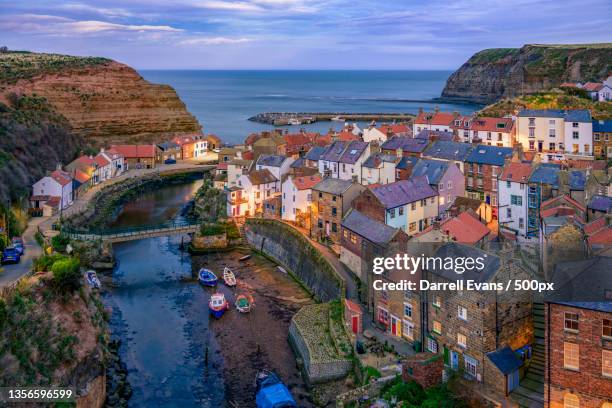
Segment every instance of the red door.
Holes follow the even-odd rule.
[[[352,332],[356,334],[359,332],[359,316],[355,316],[357,315],[353,316],[352,317]]]
[[[391,331],[393,335],[397,335],[397,320],[394,318],[390,319],[392,320],[391,327]]]

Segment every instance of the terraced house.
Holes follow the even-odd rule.
[[[596,158],[603,159],[612,158],[612,120],[593,120],[592,124],[593,128],[593,141],[594,149],[593,153]]]
[[[409,235],[413,235],[427,228],[438,215],[438,194],[429,184],[426,177],[421,176],[369,188],[356,198],[353,205],[358,211],[395,228],[401,229]]]
[[[430,158],[448,161],[454,164],[465,174],[465,163],[469,155],[474,147],[470,144],[451,141],[437,140],[432,143],[423,153],[423,158]]]
[[[512,147],[514,139],[514,123],[512,118],[478,117],[470,117],[466,118],[457,118],[454,123],[454,127],[460,141],[470,143],[480,143],[491,146],[506,147]]]
[[[499,201],[498,205],[499,213],[498,219],[500,227],[512,231],[517,235],[525,237],[527,234],[527,197],[529,180],[532,170],[531,164],[527,163],[521,163],[507,162],[499,179],[498,191],[499,189]]]
[[[553,164],[542,164],[534,169],[529,179],[529,183],[527,195],[527,237],[538,237],[539,233],[541,220],[540,215],[540,211],[542,203],[558,195],[560,186],[559,179],[560,166]]]
[[[464,196],[465,192],[465,188],[464,177],[460,170],[450,162],[446,161],[426,159],[420,159],[413,169],[411,177],[425,176],[430,184],[438,193],[439,207],[439,215],[444,215],[449,206],[453,203],[456,197]]]

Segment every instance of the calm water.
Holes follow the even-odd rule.
[[[179,250],[180,236],[145,239],[113,245],[118,263],[112,277],[114,284],[105,295],[105,303],[113,308],[110,325],[113,336],[120,338],[122,342],[120,354],[128,369],[128,380],[134,389],[130,407],[224,407],[224,390],[221,372],[222,363],[214,337],[209,331],[207,305],[208,295],[191,277],[191,259],[188,253]],[[156,223],[179,217],[181,209],[191,199],[201,182],[167,187],[141,196],[135,201],[126,205],[116,222],[115,226],[124,226]],[[208,365],[203,360],[207,346],[209,351]]]
[[[145,70],[140,73],[149,81],[172,85],[186,104],[189,111],[194,114],[203,126],[206,133],[216,133],[227,143],[241,143],[249,133],[273,128],[272,126],[249,122],[248,118],[258,113],[270,111],[283,112],[398,112],[417,113],[420,106],[429,111],[437,105],[443,110],[470,113],[479,106],[466,104],[445,104],[431,100],[439,96],[451,71],[213,71],[173,70],[157,71]],[[343,124],[335,122],[320,122],[303,127],[325,133],[330,127],[339,128]]]

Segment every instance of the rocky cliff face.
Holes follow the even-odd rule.
[[[605,79],[612,70],[612,44],[573,45],[526,45],[519,49],[489,49],[478,52],[450,76],[442,93],[443,98],[462,100],[479,103],[491,103],[503,98],[509,98],[525,94],[530,94],[553,88],[566,81],[584,82],[593,81],[599,82]]]
[[[175,134],[200,132],[202,127],[188,111],[171,86],[154,84],[145,80],[133,69],[123,64],[101,58],[86,58],[47,54],[9,52],[0,55],[0,66],[4,71],[0,76],[0,101],[7,99],[10,94],[33,94],[46,98],[53,108],[67,119],[75,133],[94,145],[107,145],[113,143],[154,142]]]

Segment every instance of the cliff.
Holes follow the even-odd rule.
[[[488,49],[478,52],[450,76],[442,93],[443,98],[460,100],[484,104],[494,102],[502,98],[510,98],[526,94],[531,94],[556,87],[565,81],[582,82],[602,82],[612,70],[612,43],[600,44],[568,45],[526,45],[521,48]]]
[[[201,132],[201,127],[194,116],[190,114],[171,86],[154,84],[145,80],[133,69],[125,65],[105,58],[85,57],[23,52],[0,53],[0,102],[6,102],[10,94],[25,95],[34,95],[45,98],[56,111],[67,119],[74,133],[93,145],[107,145],[114,143],[155,142],[174,134]]]

